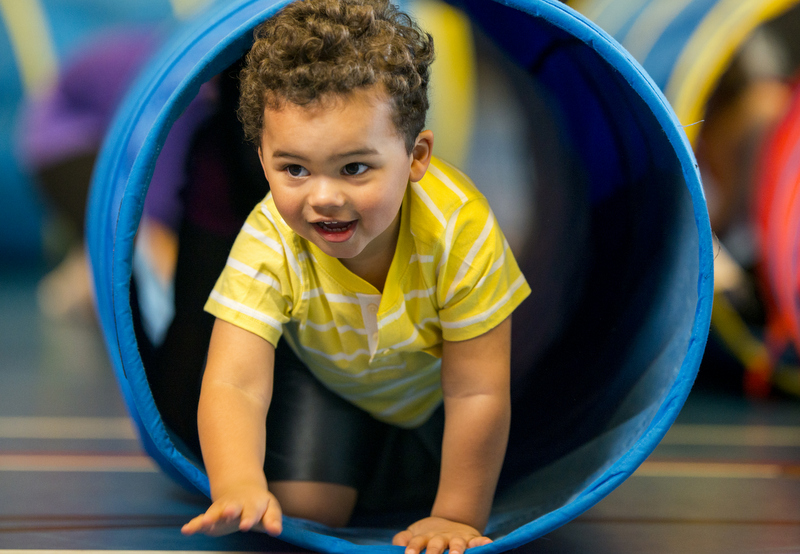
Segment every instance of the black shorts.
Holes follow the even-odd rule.
[[[444,411],[441,405],[428,421],[417,429],[403,429],[374,419],[371,415],[343,399],[325,387],[284,343],[276,349],[273,394],[267,420],[267,442],[265,471],[268,481],[290,480],[335,483],[356,488],[359,492],[359,507],[369,511],[388,509],[429,509],[434,499],[438,483],[444,422]]]

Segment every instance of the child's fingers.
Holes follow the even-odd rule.
[[[238,520],[241,514],[242,507],[240,503],[235,502],[217,501],[212,504],[206,512],[200,518],[200,527],[198,531],[211,536],[219,536],[235,532],[238,528]]]
[[[449,543],[450,554],[463,554],[467,547],[467,541],[461,537],[452,537]]]
[[[218,501],[211,504],[211,505],[202,516],[203,523],[208,525],[212,524],[222,518],[222,512],[228,504]]]
[[[181,532],[185,535],[192,535],[197,533],[202,530],[202,524],[204,515],[199,515],[194,518],[187,523],[182,527]]]
[[[444,537],[440,535],[436,535],[428,540],[426,545],[423,545],[422,548],[425,548],[427,554],[442,554],[448,545],[448,540]]]
[[[418,535],[412,537],[409,541],[407,545],[405,550],[405,554],[418,554],[427,548],[426,546],[430,547],[429,541],[427,536]],[[433,551],[429,551],[429,553]]]
[[[412,532],[409,530],[405,530],[398,533],[393,537],[392,544],[398,546],[408,546],[409,542],[413,536]]]
[[[241,515],[239,519],[239,531],[248,531],[261,520],[265,512],[266,505],[262,503],[252,503],[244,506],[241,512]]]
[[[265,513],[261,520],[263,526],[266,532],[272,536],[277,536],[281,534],[282,530],[282,511],[278,502],[273,498],[268,504]]]
[[[236,502],[229,502],[222,504],[221,502],[215,520],[221,520],[227,522],[231,522],[240,518],[243,514],[244,507],[242,503]]]
[[[472,548],[489,544],[493,541],[489,537],[483,536],[475,537],[470,540],[466,548]]]
[[[185,535],[191,535],[199,533],[210,535],[214,535],[218,523],[215,521],[210,521],[206,519],[206,514],[201,514],[193,519],[182,527],[181,532]]]
[[[420,535],[414,536],[411,531],[406,530],[397,534],[393,539],[393,545],[406,546],[405,554],[420,554],[424,549],[427,554],[443,554],[444,551],[449,549],[451,554],[464,554],[467,549],[488,544],[492,542],[489,538],[484,536],[474,537],[468,540],[465,537],[449,535],[449,539],[444,535]]]

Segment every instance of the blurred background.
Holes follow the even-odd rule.
[[[0,163],[0,194],[4,200],[0,205],[0,259],[5,269],[15,266],[59,271],[42,284],[41,293],[50,299],[42,304],[52,316],[84,312],[90,289],[83,264],[82,241],[87,196],[92,167],[117,106],[139,70],[176,27],[208,7],[209,0],[148,0],[140,2],[68,1],[44,1],[22,2],[11,0],[0,2]]]
[[[785,394],[800,397],[797,351],[800,329],[796,321],[797,276],[776,261],[791,256],[795,240],[787,219],[792,204],[790,191],[775,195],[775,167],[791,163],[781,158],[774,143],[791,141],[788,118],[795,91],[800,60],[800,11],[792,0],[757,2],[622,0],[573,0],[566,2],[615,37],[644,66],[674,106],[698,159],[714,234],[717,238],[715,324],[699,383],[749,395]],[[5,269],[20,267],[43,272],[37,293],[41,310],[50,317],[91,317],[91,291],[83,247],[85,209],[92,168],[116,108],[139,71],[179,24],[207,10],[212,0],[147,0],[111,3],[98,0],[0,0],[0,198],[0,259]],[[447,78],[434,87],[431,126],[450,130],[438,133],[437,151],[488,187],[487,192],[513,244],[520,244],[529,228],[519,197],[528,195],[521,149],[520,101],[491,66],[476,58],[469,22],[436,2],[415,2],[419,17],[435,22],[442,69]],[[186,200],[181,194],[187,177],[185,160],[195,131],[216,109],[219,94],[208,85],[174,134],[149,193],[142,226],[138,264],[146,268],[142,295],[152,333],[164,333],[170,317],[171,285],[177,253],[177,235]],[[509,187],[494,193],[491,172],[499,157],[507,161]],[[792,184],[781,183],[782,190],[792,190]],[[479,140],[488,133],[494,140]]]
[[[690,423],[777,425],[796,434],[800,421],[800,213],[800,0],[569,0],[565,2],[617,39],[648,72],[673,106],[697,158],[716,242],[715,297],[711,334],[694,390],[706,394],[688,408]],[[0,376],[5,381],[0,396],[0,424],[12,417],[99,417],[119,423],[126,415],[104,353],[92,306],[92,284],[84,246],[86,206],[93,167],[116,109],[139,72],[179,26],[203,14],[213,0],[0,0],[0,337]],[[251,149],[235,147],[238,131],[231,111],[236,95],[234,67],[208,83],[174,126],[162,152],[146,200],[134,261],[136,303],[141,311],[142,357],[153,364],[196,365],[180,348],[207,341],[207,323],[177,321],[182,308],[202,302],[215,268],[200,276],[195,265],[182,267],[179,254],[224,256],[242,215],[267,191]],[[482,184],[514,249],[523,244],[532,224],[525,208],[536,194],[528,185],[532,165],[523,149],[525,103],[534,92],[510,85],[491,56],[476,55],[476,32],[458,11],[438,2],[419,0],[410,9],[431,23],[439,51],[431,118],[439,155],[454,162]],[[226,187],[234,176],[250,185],[216,203],[214,192],[185,186],[205,179]],[[176,430],[193,426],[184,407],[175,405],[175,413],[161,414]],[[796,465],[800,439],[792,434],[782,454],[764,454]],[[19,445],[0,435],[0,450],[52,451],[36,441]],[[123,424],[119,450],[140,457],[135,435]],[[195,498],[180,508],[188,514],[198,506]],[[504,186],[491,186],[500,167]],[[175,390],[166,382],[154,390]]]
[[[568,3],[611,34],[644,66],[672,104],[697,157],[717,249],[715,260],[715,295],[712,330],[697,385],[755,397],[779,396],[800,397],[797,348],[800,343],[796,324],[798,272],[782,267],[796,255],[795,228],[786,215],[792,211],[797,168],[787,159],[786,144],[797,139],[791,135],[792,105],[796,100],[800,44],[797,33],[800,17],[797,2],[781,0],[729,2],[719,1],[572,0]]]
[[[50,197],[58,194],[44,192],[37,172],[71,156],[97,149],[118,101],[135,74],[135,69],[122,68],[103,85],[113,84],[106,106],[90,106],[90,83],[86,83],[83,101],[77,98],[82,91],[69,90],[69,82],[78,79],[69,75],[80,64],[99,54],[105,46],[138,34],[147,37],[140,41],[138,49],[129,48],[133,54],[116,57],[120,66],[134,66],[143,63],[176,24],[195,15],[209,4],[209,0],[147,0],[139,2],[67,1],[36,1],[30,2],[4,1],[0,5],[0,77],[2,85],[0,155],[3,178],[0,184],[4,201],[0,210],[0,253],[6,263],[37,263],[45,260],[51,263],[63,253],[67,237],[58,238],[59,234],[71,233],[71,239],[76,237],[74,226],[76,208],[67,199],[55,201]],[[48,148],[40,144],[36,152],[25,151],[26,140],[36,140],[19,128],[27,113],[41,111],[47,108],[34,106],[49,101],[51,112],[62,109],[63,119],[49,122],[55,127],[73,124],[72,133],[57,128],[52,131],[66,133],[64,144]],[[74,121],[82,119],[83,127],[66,120],[70,107]],[[71,224],[60,221],[60,217],[71,218]],[[60,87],[60,99],[52,98]],[[40,129],[31,131],[41,135],[46,133]]]

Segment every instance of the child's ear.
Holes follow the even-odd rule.
[[[431,160],[434,137],[432,130],[423,130],[418,136],[411,153],[411,165],[409,179],[413,182],[419,182],[426,172]]]
[[[267,175],[266,166],[263,156],[263,154],[260,144],[257,149],[258,156],[262,169],[263,172],[265,176]]]

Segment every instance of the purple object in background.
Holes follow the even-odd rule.
[[[26,108],[20,129],[21,151],[24,163],[35,172],[76,157],[94,154],[99,150],[117,109],[138,73],[165,38],[156,28],[138,27],[104,32],[90,41],[68,61],[53,88],[31,102]],[[213,84],[207,83],[172,128],[159,157],[145,203],[146,215],[177,231],[184,210],[180,192],[186,183],[186,157],[192,142],[192,135],[213,110],[216,94]]]
[[[127,29],[104,32],[90,41],[66,63],[53,88],[36,98],[27,106],[21,129],[21,142],[24,161],[33,168],[47,166],[72,156],[98,150],[115,111],[132,80],[162,40],[154,29],[142,28]]]

